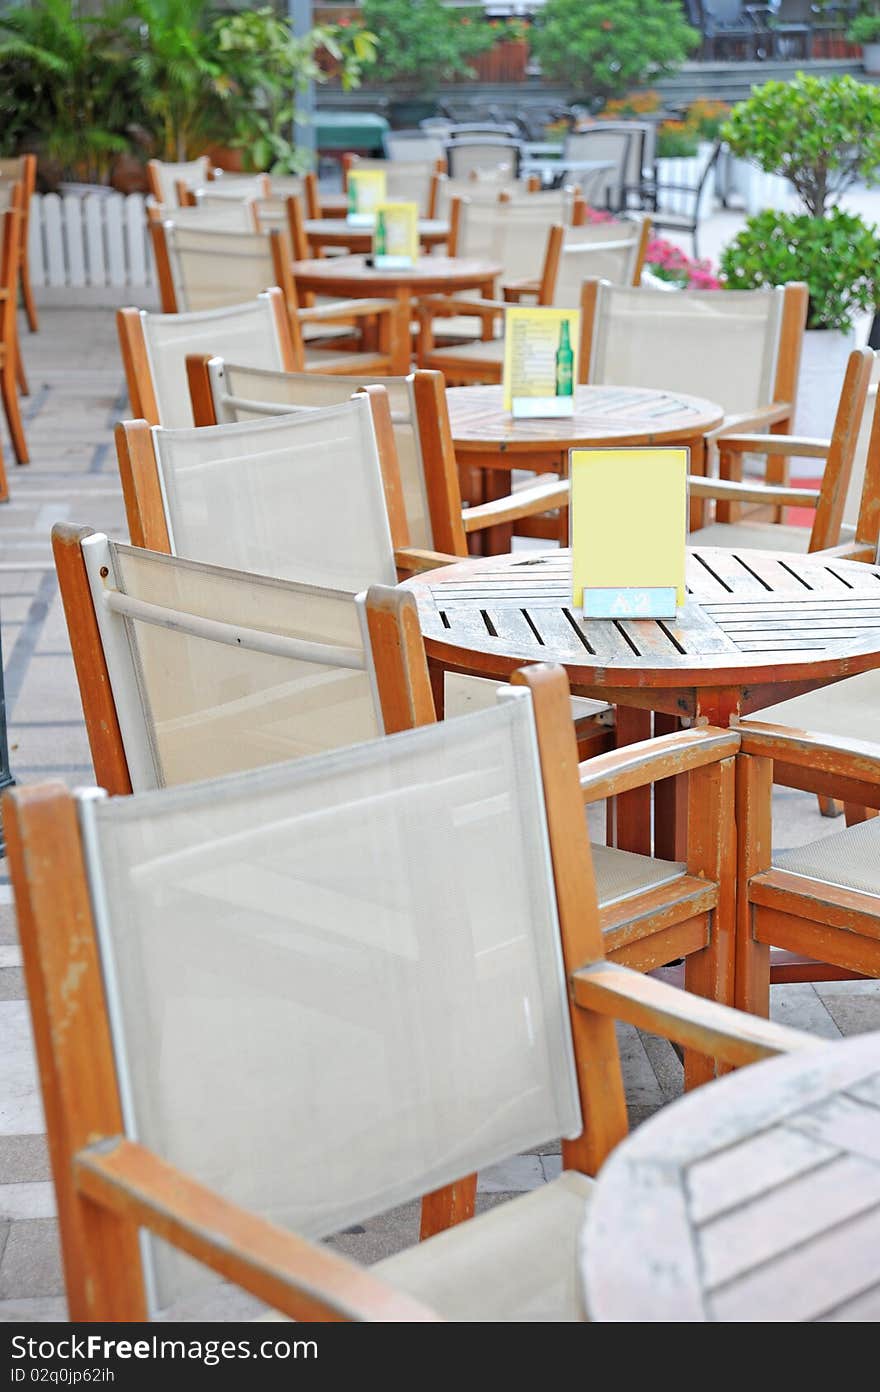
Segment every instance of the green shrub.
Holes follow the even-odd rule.
[[[700,34],[686,23],[679,0],[550,0],[536,13],[530,45],[546,77],[565,81],[577,96],[592,101],[620,96],[656,76],[677,69],[700,41]]]
[[[375,55],[363,73],[367,80],[388,84],[402,90],[417,90],[428,94],[441,81],[474,74],[467,60],[491,48],[499,36],[485,20],[481,9],[450,9],[439,0],[364,0],[362,11],[364,25],[377,37]]]
[[[862,45],[880,43],[880,12],[876,11],[872,13],[864,13],[857,16],[851,24],[847,32],[847,38],[853,43]]]
[[[875,183],[880,173],[880,88],[847,76],[824,78],[798,73],[792,82],[770,81],[754,91],[751,97],[735,106],[722,133],[733,153],[753,161],[765,171],[789,179],[809,213],[820,218],[841,192],[858,179]]]
[[[794,215],[768,210],[748,219],[745,227],[722,253],[720,267],[728,289],[748,289],[782,285],[792,281],[805,281],[810,289],[809,328],[849,331],[856,313],[872,311],[880,301],[880,233],[856,215],[837,209],[822,219],[805,214]]]

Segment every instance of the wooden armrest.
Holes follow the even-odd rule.
[[[741,746],[738,732],[708,726],[675,732],[656,738],[629,744],[609,753],[597,756],[580,765],[580,785],[584,801],[588,803],[601,800],[659,780],[677,775],[736,754]]]
[[[418,548],[400,548],[395,551],[395,563],[398,569],[410,573],[418,573],[458,563],[463,559],[462,557]]]
[[[756,430],[789,419],[792,413],[791,403],[781,402],[758,407],[753,411],[730,414],[726,416],[721,425],[706,434],[706,441],[715,442],[728,433],[738,433]]]
[[[817,1047],[823,1042],[819,1037],[748,1014],[670,985],[666,982],[614,963],[598,962],[574,971],[571,980],[575,1004],[674,1040],[684,1046],[732,1065],[740,1065],[781,1054]]]
[[[333,304],[297,309],[297,317],[300,322],[331,321],[394,311],[400,308],[398,301],[391,299],[359,299],[357,300],[344,300]]]
[[[820,439],[787,435],[751,434],[721,435],[717,440],[719,448],[726,452],[741,453],[755,453],[822,458],[827,457],[830,446],[830,441]]]
[[[822,549],[810,554],[826,559],[850,559],[875,565],[877,558],[876,549],[871,543],[861,542],[854,538],[834,547]]]
[[[476,315],[486,314],[490,312],[502,312],[509,306],[502,300],[470,300],[448,296],[425,296],[418,301],[417,310],[420,317],[426,317],[433,313],[447,312]]]
[[[238,1207],[136,1143],[117,1136],[78,1153],[73,1161],[77,1190],[105,1210],[142,1225],[295,1321],[348,1320],[377,1322],[434,1321],[439,1317],[404,1293],[398,1293],[375,1276],[324,1246],[312,1243]]]
[[[767,757],[787,764],[805,766],[824,776],[849,778],[880,786],[880,753],[876,744],[835,735],[831,736],[750,720],[738,726],[742,753]]]
[[[462,509],[462,520],[466,533],[474,532],[491,525],[498,524],[537,514],[555,508],[569,506],[569,484],[567,480],[555,481],[527,488],[493,501]]]
[[[762,484],[758,482],[743,482],[690,475],[688,485],[690,496],[761,503],[778,506],[794,506],[817,507],[820,496],[819,490]]]

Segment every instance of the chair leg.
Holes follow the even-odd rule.
[[[773,767],[770,759],[739,755],[736,774],[737,872],[735,1005],[744,1011],[768,1018],[770,1003],[770,946],[756,940],[754,934],[754,918],[761,911],[749,902],[749,882],[752,876],[769,867],[772,841],[771,804]]]
[[[20,268],[20,283],[23,302],[30,331],[34,333],[38,331],[39,326],[37,310],[30,279],[28,259],[25,255]]]
[[[15,377],[15,360],[13,351],[0,374],[0,393],[17,463],[21,465],[29,463],[29,455],[21,416]]]
[[[0,449],[0,504],[9,500],[8,482],[6,472],[2,451]]]
[[[817,795],[817,800],[819,807],[820,813],[823,817],[832,818],[839,817],[844,810],[844,804],[834,798],[824,795]]]
[[[25,371],[18,337],[16,335],[15,350],[15,359],[16,381],[20,395],[30,396],[29,386]]]
[[[423,1196],[421,1206],[420,1240],[424,1240],[446,1229],[472,1217],[474,1213],[478,1175],[472,1174],[450,1185]]]
[[[856,804],[848,803],[844,803],[843,808],[847,827],[868,821],[878,816],[878,809],[862,807]]]

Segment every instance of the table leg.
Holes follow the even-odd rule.
[[[391,376],[406,376],[410,373],[412,355],[411,344],[411,325],[412,295],[408,288],[400,287],[397,292],[399,311],[393,318],[389,350],[391,359]]]
[[[482,529],[482,555],[500,555],[509,553],[512,549],[513,523],[505,523]],[[488,502],[504,497],[510,492],[513,474],[505,470],[487,469],[484,473],[484,499]]]
[[[651,786],[647,785],[620,795],[615,799],[613,844],[621,849],[651,856]],[[615,721],[617,747],[651,738],[652,730],[652,716],[649,710],[617,706]]]

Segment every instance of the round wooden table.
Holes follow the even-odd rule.
[[[880,568],[857,562],[827,561],[796,554],[699,548],[687,551],[687,602],[674,621],[578,620],[571,609],[571,558],[566,550],[468,559],[404,582],[416,599],[438,710],[442,710],[444,669],[505,679],[524,664],[547,662],[564,664],[574,693],[617,705],[616,739],[622,745],[674,730],[683,716],[723,727],[746,714],[880,665]],[[650,788],[639,788],[617,799],[617,846],[651,855]],[[657,786],[655,800],[667,799],[655,821],[655,854],[675,861],[684,832],[675,780],[665,790]]]
[[[697,397],[655,389],[577,386],[572,419],[515,419],[504,409],[502,386],[469,386],[446,389],[451,431],[465,495],[471,503],[493,500],[509,492],[509,474],[512,469],[567,474],[569,449],[614,446],[684,445],[691,451],[690,473],[704,473],[704,435],[721,424],[725,413],[719,404]],[[484,548],[489,555],[510,549],[512,527],[487,529]],[[703,524],[698,509],[692,508],[692,526]]]
[[[494,282],[502,270],[500,265],[475,259],[434,256],[423,258],[413,267],[393,270],[378,270],[368,265],[363,254],[292,262],[292,269],[298,291],[345,298],[395,298],[400,306],[400,331],[396,334],[392,352],[391,375],[405,375],[410,371],[411,350],[409,330],[413,299],[421,294],[450,294],[458,290],[477,290],[482,298],[494,298]]]
[[[346,247],[353,253],[369,253],[373,248],[373,229],[350,226],[344,218],[307,219],[304,225],[305,234],[313,250],[329,247]],[[448,221],[436,219],[418,219],[418,232],[421,245],[427,249],[447,242],[450,229]]]
[[[874,1033],[748,1066],[665,1107],[618,1146],[603,1167],[587,1212],[579,1263],[586,1312],[592,1321],[647,1322],[733,1322],[876,1321],[880,1316],[880,1034]]]

